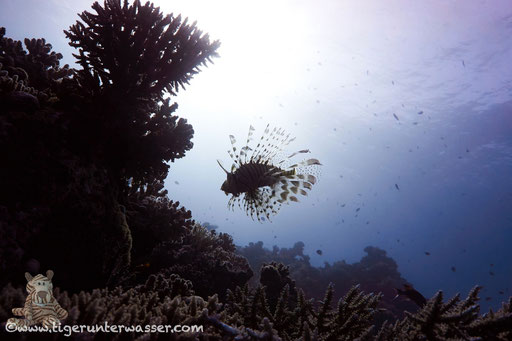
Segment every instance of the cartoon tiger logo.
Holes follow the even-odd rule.
[[[33,277],[26,271],[25,276],[28,282],[26,288],[28,294],[23,308],[13,308],[12,311],[15,316],[23,316],[25,319],[11,318],[6,323],[20,327],[27,327],[40,324],[45,327],[50,328],[61,325],[60,320],[64,319],[68,316],[68,312],[61,307],[53,295],[53,286],[51,280],[54,274],[52,270],[48,270],[45,275],[39,274]]]

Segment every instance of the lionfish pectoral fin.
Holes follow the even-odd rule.
[[[229,173],[222,165],[220,161],[220,160],[217,159],[217,161],[219,165],[226,173],[226,174],[230,174]]]

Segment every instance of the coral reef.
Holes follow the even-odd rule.
[[[155,227],[159,232],[167,225],[166,240],[178,241],[193,224],[188,213],[170,201],[159,203],[167,194],[161,189],[169,168],[167,163],[183,157],[192,146],[193,129],[185,120],[174,115],[177,105],[162,97],[167,93],[174,94],[188,82],[216,53],[219,43],[214,41],[180,16],[164,15],[150,3],[143,5],[138,1],[132,3],[109,0],[102,5],[94,2],[92,13],[86,11],[80,14],[81,19],[66,32],[72,46],[78,48],[77,57],[81,70],[58,66],[62,55],[51,51],[51,46],[43,39],[25,39],[25,50],[21,42],[5,37],[5,27],[0,30],[0,156],[7,167],[0,168],[0,255],[1,287],[9,282],[19,285],[28,266],[34,272],[50,267],[60,274],[59,284],[74,292],[118,284],[132,268],[132,255],[137,261],[149,257],[155,245],[143,238],[150,223],[173,216],[173,219]],[[82,264],[71,268],[69,264]],[[134,243],[133,234],[139,238]]]
[[[256,243],[251,243],[247,246],[238,248],[238,252],[247,258],[252,268],[256,270],[261,268],[263,264],[273,262],[283,263],[289,267],[290,277],[294,279],[297,287],[301,288],[307,296],[320,300],[323,296],[323,291],[331,282],[334,286],[337,293],[333,299],[338,300],[343,295],[354,285],[360,285],[361,289],[367,292],[379,292],[383,294],[379,307],[387,309],[377,315],[378,325],[386,320],[392,320],[403,317],[403,311],[417,311],[417,306],[407,299],[392,300],[396,295],[396,288],[400,288],[407,281],[401,277],[397,269],[397,264],[393,259],[387,256],[385,251],[378,248],[369,246],[364,249],[367,254],[358,263],[348,264],[344,261],[337,261],[332,264],[325,263],[323,267],[315,267],[310,264],[310,257],[304,253],[304,242],[296,242],[292,248],[279,248],[275,246],[272,250],[266,249],[261,241]],[[259,278],[256,277],[250,280],[252,285],[256,285]]]
[[[233,289],[237,286],[243,285],[252,277],[253,273],[246,259],[235,253],[235,246],[232,239],[228,234],[211,231],[198,224],[194,223],[176,237],[164,229],[160,231],[153,229],[156,225],[147,226],[141,233],[148,230],[148,234],[155,232],[154,239],[146,244],[151,246],[146,247],[145,257],[139,260],[143,266],[136,266],[130,276],[123,281],[123,286],[130,286],[138,283],[152,273],[177,274],[193,282],[196,293],[204,297],[216,294],[223,298],[227,289]],[[159,220],[165,222],[162,226],[180,226],[173,221]],[[146,242],[150,238],[147,234],[139,239]],[[137,250],[137,246],[135,241],[133,250]],[[152,216],[159,221],[158,215]],[[139,240],[136,234],[134,240]]]
[[[286,287],[288,302],[283,302],[290,304],[297,301],[297,291],[295,281],[291,279],[288,266],[281,263],[272,262],[268,264],[263,264],[260,270],[260,284],[264,286],[266,291],[268,302],[271,308],[275,309],[281,296],[282,292]]]
[[[491,311],[479,317],[478,293],[481,288],[477,286],[472,289],[465,300],[461,300],[458,294],[447,302],[443,303],[443,295],[441,291],[436,293],[421,310],[414,314],[406,312],[407,317],[393,325],[385,324],[374,338],[377,340],[419,340],[423,339],[430,340],[512,340],[512,296],[508,303],[504,303],[501,309],[495,313]]]
[[[0,169],[0,332],[0,338],[40,339],[40,334],[7,334],[3,327],[15,307],[24,306],[23,272],[52,268],[59,276],[54,294],[61,307],[69,312],[64,325],[118,324],[127,325],[168,324],[203,325],[203,332],[163,334],[124,333],[119,335],[78,333],[72,338],[82,340],[124,339],[207,340],[440,340],[457,339],[511,340],[512,298],[498,311],[479,315],[477,288],[463,302],[457,296],[445,303],[440,292],[419,309],[408,301],[390,302],[394,289],[404,284],[394,261],[381,249],[366,247],[367,255],[358,263],[348,264],[343,261],[319,268],[311,267],[302,242],[289,249],[265,250],[261,242],[236,250],[231,236],[197,224],[191,213],[167,196],[163,183],[169,172],[169,163],[183,157],[192,147],[193,128],[185,120],[173,114],[178,106],[164,95],[174,95],[215,56],[218,44],[179,16],[164,15],[150,3],[107,0],[102,5],[93,3],[94,13],[82,12],[79,21],[65,33],[78,52],[76,56],[81,69],[74,70],[59,64],[61,58],[44,39],[27,39],[22,43],[5,37],[5,28],[0,28],[0,156],[3,165]],[[260,273],[248,284],[252,274],[249,263]],[[70,339],[62,334],[50,334],[49,339]],[[397,319],[395,323],[383,323],[383,319]],[[401,318],[402,310],[412,311]]]
[[[105,288],[71,295],[58,289],[54,289],[54,295],[61,305],[69,314],[64,323],[70,325],[115,324],[123,325],[176,324],[203,325],[203,332],[167,334],[122,333],[114,336],[102,333],[94,334],[83,333],[73,334],[73,339],[88,340],[102,340],[108,337],[118,340],[130,339],[147,340],[165,339],[180,340],[324,340],[450,340],[458,339],[507,340],[512,339],[512,298],[497,312],[490,312],[482,316],[478,315],[478,287],[472,290],[466,299],[461,301],[458,295],[444,303],[441,291],[430,299],[424,307],[414,314],[407,312],[407,317],[392,324],[385,323],[380,330],[373,325],[373,318],[380,310],[377,306],[382,294],[366,294],[354,285],[335,305],[333,285],[329,286],[322,300],[318,302],[306,298],[301,289],[297,290],[297,300],[290,300],[290,279],[281,278],[283,286],[274,307],[270,302],[272,291],[261,285],[251,290],[248,285],[230,290],[223,301],[215,294],[206,299],[195,295],[191,282],[176,275],[165,276],[161,274],[150,276],[145,283],[129,289],[119,287],[112,289]],[[0,320],[5,320],[9,315],[9,307],[19,305],[25,299],[21,288],[16,289],[9,285],[0,291]],[[264,266],[266,271],[284,274],[282,265],[275,263]],[[41,335],[23,334],[24,339],[37,338]],[[60,334],[53,334],[53,339],[70,339]],[[0,336],[6,335],[2,328]]]
[[[102,159],[106,159],[119,181],[130,181],[132,185],[143,186],[155,180],[164,181],[169,167],[167,162],[183,157],[192,147],[193,128],[185,120],[171,114],[177,109],[177,103],[171,104],[169,98],[163,98],[167,94],[174,95],[198,73],[201,65],[205,66],[216,54],[219,41],[210,42],[208,35],[201,32],[194,23],[189,24],[188,20],[171,14],[165,16],[149,2],[143,5],[137,0],[130,5],[128,1],[106,0],[103,6],[96,2],[91,6],[96,13],[85,12],[78,15],[82,20],[73,25],[65,33],[72,46],[78,49],[77,59],[82,68],[73,73],[79,92],[84,98],[85,112],[80,123],[89,127],[84,131],[89,139],[92,131],[96,137],[87,147],[101,152]]]

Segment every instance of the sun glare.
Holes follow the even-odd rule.
[[[308,52],[304,42],[307,24],[305,16],[298,7],[291,6],[287,1],[279,2],[263,1],[253,2],[229,1],[180,1],[166,2],[162,1],[157,3],[165,13],[179,13],[198,23],[198,27],[209,34],[211,39],[220,39],[221,45],[218,51],[221,58],[214,60],[215,66],[210,69],[199,84],[193,84],[204,89],[223,88],[230,96],[232,106],[246,105],[253,102],[257,102],[264,107],[264,102],[289,93],[298,80],[299,73],[305,69],[303,56]]]

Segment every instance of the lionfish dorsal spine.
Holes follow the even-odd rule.
[[[235,164],[241,165],[239,156],[236,151],[236,140],[234,136],[233,135],[229,135],[230,140],[232,147],[232,151],[233,152],[229,151],[228,152],[230,156],[233,160]]]
[[[241,161],[243,156],[244,163],[247,163],[247,157],[248,151],[249,151],[253,150],[249,147],[249,144],[252,140],[252,136],[255,129],[252,125],[250,125],[248,135],[245,146],[241,148],[239,158],[240,162]]]
[[[250,159],[250,162],[258,162],[260,161],[262,157],[260,155],[262,152],[263,147],[265,143],[264,140],[265,136],[269,133],[270,129],[269,128],[270,124],[267,124],[267,125],[264,132],[261,137],[255,149],[254,150],[252,155]]]

